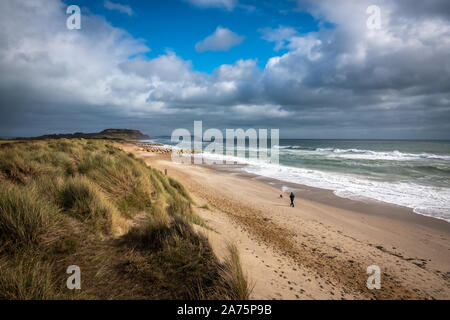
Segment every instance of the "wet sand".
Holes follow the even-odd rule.
[[[234,242],[240,251],[244,268],[255,285],[252,298],[261,299],[450,299],[450,223],[416,214],[407,208],[373,201],[362,202],[337,197],[330,191],[265,178],[240,172],[236,167],[211,167],[173,163],[168,155],[160,155],[145,151],[133,145],[127,145],[123,148],[142,158],[151,166],[168,170],[168,175],[177,179],[188,188],[198,205],[197,212],[213,230],[202,230],[208,237],[217,255],[223,256],[227,242]],[[381,269],[381,289],[368,290],[365,282],[369,276],[366,272],[367,266],[376,265]],[[281,191],[283,186],[296,191],[296,208],[289,208],[288,194]],[[199,208],[207,203],[209,209]]]
[[[411,208],[396,205],[370,199],[362,199],[354,200],[337,196],[330,190],[321,189],[299,184],[286,182],[270,178],[259,176],[244,172],[237,171],[240,166],[236,166],[232,168],[216,168],[213,166],[208,166],[212,169],[224,172],[228,172],[236,176],[247,178],[265,183],[281,190],[283,189],[294,192],[295,195],[303,199],[346,210],[353,211],[363,214],[378,216],[400,221],[406,223],[424,226],[443,232],[450,233],[450,223],[443,220],[415,213]]]

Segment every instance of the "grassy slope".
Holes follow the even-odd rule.
[[[165,177],[160,171],[148,168],[143,161],[125,153],[108,141],[76,139],[70,140],[63,139],[19,143],[1,144],[0,152],[0,299],[167,299],[202,298],[247,299],[250,289],[240,267],[238,256],[235,249],[230,248],[230,258],[222,264],[215,257],[207,240],[193,230],[191,223],[204,225],[203,221],[192,211],[192,200],[183,186],[173,179]],[[66,288],[66,268],[70,265],[77,265],[81,268],[82,290],[71,291]]]

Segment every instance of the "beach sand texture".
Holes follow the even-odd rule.
[[[418,215],[406,208],[375,203],[365,203],[339,198],[325,190],[316,190],[298,185],[289,187],[298,188],[295,208],[290,207],[287,193],[280,199],[281,189],[275,181],[270,183],[261,178],[236,174],[203,166],[173,163],[168,155],[145,151],[136,145],[128,144],[121,147],[145,160],[147,164],[162,170],[167,169],[169,176],[173,176],[187,187],[198,205],[197,212],[207,223],[211,230],[197,227],[207,235],[217,255],[223,257],[227,243],[235,243],[240,251],[243,267],[254,285],[252,298],[257,299],[450,299],[450,223]],[[373,264],[381,268],[381,289],[368,290],[366,283],[369,276],[365,270]],[[207,205],[207,209],[199,207]]]

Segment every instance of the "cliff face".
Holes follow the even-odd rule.
[[[69,139],[74,138],[97,139],[102,139],[125,140],[141,140],[151,138],[147,135],[142,133],[138,130],[126,129],[107,129],[97,133],[87,133],[77,132],[73,134],[55,134],[45,135],[35,138],[38,139],[58,139],[65,138]]]
[[[102,135],[113,136],[117,136],[115,137],[121,136],[125,137],[129,139],[136,140],[149,139],[150,137],[149,136],[142,133],[138,130],[126,129],[107,129],[102,131],[98,134]]]

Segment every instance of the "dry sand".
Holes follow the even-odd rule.
[[[405,208],[378,203],[366,203],[338,198],[328,191],[297,185],[289,185],[296,190],[296,208],[290,208],[287,193],[280,198],[281,183],[248,175],[236,174],[203,166],[176,163],[171,161],[170,156],[146,152],[141,148],[131,144],[123,145],[124,149],[142,158],[151,166],[168,171],[168,175],[174,177],[187,187],[198,205],[197,212],[213,230],[202,230],[208,237],[217,255],[223,258],[227,242],[234,242],[240,251],[243,267],[254,284],[252,298],[257,299],[450,299],[450,223],[418,215]],[[381,270],[381,289],[369,290],[366,285],[367,276],[366,270],[369,265],[378,265]],[[199,208],[207,203],[209,209]]]

